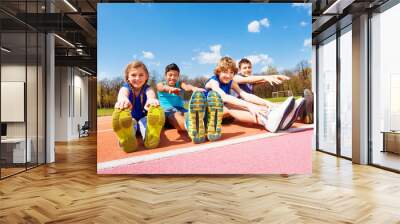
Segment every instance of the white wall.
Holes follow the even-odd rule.
[[[75,68],[69,67],[56,67],[56,79],[55,108],[56,130],[55,141],[67,141],[79,138],[78,137],[78,124],[83,125],[84,122],[88,120],[88,78],[81,72]]]
[[[69,118],[68,109],[68,102],[69,98],[68,93],[68,88],[70,81],[69,82],[68,67],[56,67],[55,70],[55,114],[54,112],[55,120],[55,141],[68,141],[68,116]]]

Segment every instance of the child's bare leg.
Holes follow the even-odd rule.
[[[228,109],[225,105],[223,108],[223,118],[231,117],[231,115],[229,113],[229,107]]]
[[[236,120],[240,122],[252,124],[256,124],[263,125],[260,119],[257,120],[257,121],[253,119],[253,117],[251,113],[247,111],[243,110],[235,109],[229,109],[229,114]]]
[[[277,105],[276,103],[272,103],[271,101],[265,99],[263,100],[267,102],[268,107],[273,107]]]
[[[176,129],[179,131],[183,131],[186,130],[185,127],[185,119],[183,114],[179,112],[177,112],[172,115],[168,117],[168,120],[171,125]]]

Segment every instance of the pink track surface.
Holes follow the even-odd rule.
[[[97,170],[99,174],[279,174],[283,173],[288,174],[310,174],[312,169],[311,152],[312,130],[300,132],[285,135],[255,140],[236,144],[213,148],[208,150],[180,155],[143,162],[135,164],[119,166],[120,167]]]

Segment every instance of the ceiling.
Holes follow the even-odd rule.
[[[78,66],[87,70],[95,74],[97,65],[97,37],[96,33],[97,27],[97,3],[136,2],[174,2],[172,1],[128,1],[106,0],[8,0],[1,0],[0,5],[0,19],[2,32],[5,33],[2,38],[8,38],[7,42],[13,42],[14,47],[23,46],[25,39],[22,38],[25,31],[52,32],[56,33],[55,43],[56,65],[65,66]],[[313,41],[320,34],[347,15],[353,15],[377,7],[388,0],[313,0],[299,1],[271,0],[267,1],[261,0],[252,0],[251,2],[290,3],[312,3]],[[28,45],[28,52],[31,52],[30,47],[35,47],[34,43]],[[228,2],[249,2],[249,1],[238,0]],[[216,2],[211,0],[207,2]],[[217,2],[226,2],[222,0]]]
[[[313,25],[312,30],[313,44],[317,44],[318,40],[324,38],[335,33],[337,29],[340,29],[352,22],[352,18],[364,13],[372,12],[379,7],[389,0],[317,0],[313,0],[312,11],[312,17]]]

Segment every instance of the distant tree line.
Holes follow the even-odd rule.
[[[264,98],[268,98],[272,97],[272,92],[285,91],[290,90],[296,96],[302,96],[305,89],[311,89],[311,67],[307,61],[302,61],[298,64],[294,70],[286,70],[278,72],[276,68],[271,66],[265,72],[258,74],[254,75],[276,75],[280,74],[290,77],[290,80],[286,81],[279,85],[272,86],[268,84],[256,84],[254,87],[254,93],[258,96]]]
[[[294,95],[302,95],[305,89],[311,89],[311,67],[307,61],[300,61],[294,70],[285,70],[280,72],[274,67],[270,66],[265,72],[254,74],[255,75],[274,75],[281,74],[290,77],[290,79],[279,85],[272,86],[268,83],[264,84],[258,84],[254,86],[254,93],[258,96],[264,98],[271,98],[273,92],[291,90]],[[97,90],[97,108],[112,108],[115,104],[119,90],[123,83],[122,74],[121,77],[110,79],[106,78],[98,81]],[[201,77],[191,78],[187,75],[181,74],[180,81],[199,87],[204,88],[205,84],[209,77]],[[150,71],[150,77],[148,83],[156,92],[156,84],[164,79],[163,75],[161,75],[156,71]],[[192,92],[184,92],[184,100],[189,100]]]

